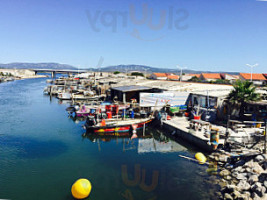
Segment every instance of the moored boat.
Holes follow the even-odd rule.
[[[67,92],[61,92],[63,93],[58,93],[57,98],[61,100],[70,100],[71,98],[71,93]]]
[[[100,134],[115,133],[113,132],[120,133],[134,131],[140,129],[141,129],[147,124],[153,121],[153,117],[144,118],[138,119],[130,119],[118,120],[112,119],[102,120],[101,122],[97,123],[95,117],[93,116],[88,116],[88,117],[84,126],[85,126],[87,132],[89,132],[98,134],[102,135]]]

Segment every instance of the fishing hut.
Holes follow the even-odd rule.
[[[117,100],[123,102],[123,103],[130,102],[131,102],[131,99],[136,99],[138,103],[140,99],[140,93],[142,92],[151,93],[155,92],[155,89],[150,87],[135,85],[129,85],[131,86],[126,86],[112,87],[111,90],[111,99],[114,99],[114,97],[117,97]]]

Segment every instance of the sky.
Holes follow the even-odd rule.
[[[159,0],[61,0],[0,0],[0,63],[23,62],[55,62],[72,65],[79,68],[95,67],[101,62],[101,67],[124,64],[144,65],[162,68],[175,68],[179,67],[195,70],[230,71],[250,72],[250,68],[245,65],[259,63],[252,71],[256,73],[267,73],[267,2],[252,0],[172,0],[167,1]]]

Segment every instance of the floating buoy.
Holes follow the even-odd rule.
[[[205,163],[207,159],[206,159],[205,155],[200,152],[199,152],[195,154],[195,158],[199,161],[200,164],[204,164]]]
[[[71,192],[74,198],[79,199],[83,199],[89,196],[92,187],[90,181],[86,179],[79,179],[72,185]]]

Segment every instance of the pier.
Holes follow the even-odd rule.
[[[214,150],[210,142],[210,138],[204,136],[203,132],[196,131],[190,128],[188,119],[185,117],[174,117],[170,120],[166,120],[162,121],[162,127],[167,130],[171,132],[171,135],[175,136],[175,135],[188,142],[191,144],[196,146],[207,152],[211,152],[214,151]],[[223,145],[224,144],[224,140],[220,138],[218,146],[219,145]],[[221,127],[220,127],[221,130],[225,128]],[[215,127],[218,128],[218,126]]]

